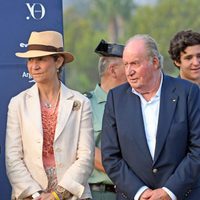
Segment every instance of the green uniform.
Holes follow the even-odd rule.
[[[91,92],[87,95],[91,102],[93,115],[94,136],[95,140],[95,146],[99,148],[101,147],[101,137],[102,121],[105,105],[107,97],[107,93],[104,92],[98,84],[97,83],[95,90]],[[95,168],[90,178],[89,179],[89,183],[92,184],[100,183],[104,184],[113,185],[112,182],[106,174],[96,169]],[[96,200],[115,200],[116,198],[115,193],[102,190],[103,191],[96,191],[92,190],[93,199]]]

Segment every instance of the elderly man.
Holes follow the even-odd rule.
[[[95,136],[95,168],[92,175],[89,180],[91,190],[93,199],[98,200],[116,200],[115,188],[111,180],[108,178],[102,165],[100,148],[101,144],[101,131],[103,114],[107,96],[108,91],[113,88],[125,82],[126,82],[126,78],[125,74],[124,65],[122,59],[122,55],[124,47],[123,45],[107,43],[103,39],[99,44],[95,50],[96,53],[100,55],[98,67],[100,82],[93,91],[87,94],[88,98],[91,100],[93,119],[94,130]]]
[[[117,192],[117,200],[172,200],[195,200],[199,199],[200,193],[200,184],[199,179],[200,173],[200,92],[197,85],[184,80],[170,77],[163,74],[161,70],[162,64],[162,58],[158,50],[155,40],[147,35],[137,35],[128,40],[123,53],[123,59],[125,66],[125,70],[128,82],[114,89],[109,92],[103,119],[102,138],[102,152],[103,164],[108,175],[116,186]]]

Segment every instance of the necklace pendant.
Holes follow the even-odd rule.
[[[49,103],[45,103],[45,107],[49,109],[53,106]]]

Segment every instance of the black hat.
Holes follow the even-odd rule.
[[[95,50],[95,53],[99,54],[100,56],[113,57],[122,57],[124,48],[124,45],[116,44],[117,43],[110,44],[112,43],[107,43],[106,41],[102,39],[98,45]]]

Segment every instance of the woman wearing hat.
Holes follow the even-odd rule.
[[[27,64],[28,70],[30,74],[36,82],[32,87],[24,91],[12,98],[9,104],[7,125],[6,142],[6,162],[7,172],[12,188],[12,199],[62,200],[70,199],[71,200],[91,198],[89,187],[87,181],[93,169],[93,164],[94,148],[91,110],[89,100],[78,92],[72,90],[63,85],[59,79],[59,75],[64,64],[73,61],[73,57],[71,53],[63,51],[63,39],[60,33],[53,31],[45,31],[43,32],[32,32],[29,39],[28,46],[28,51],[23,53],[16,53],[16,56],[28,59]]]

